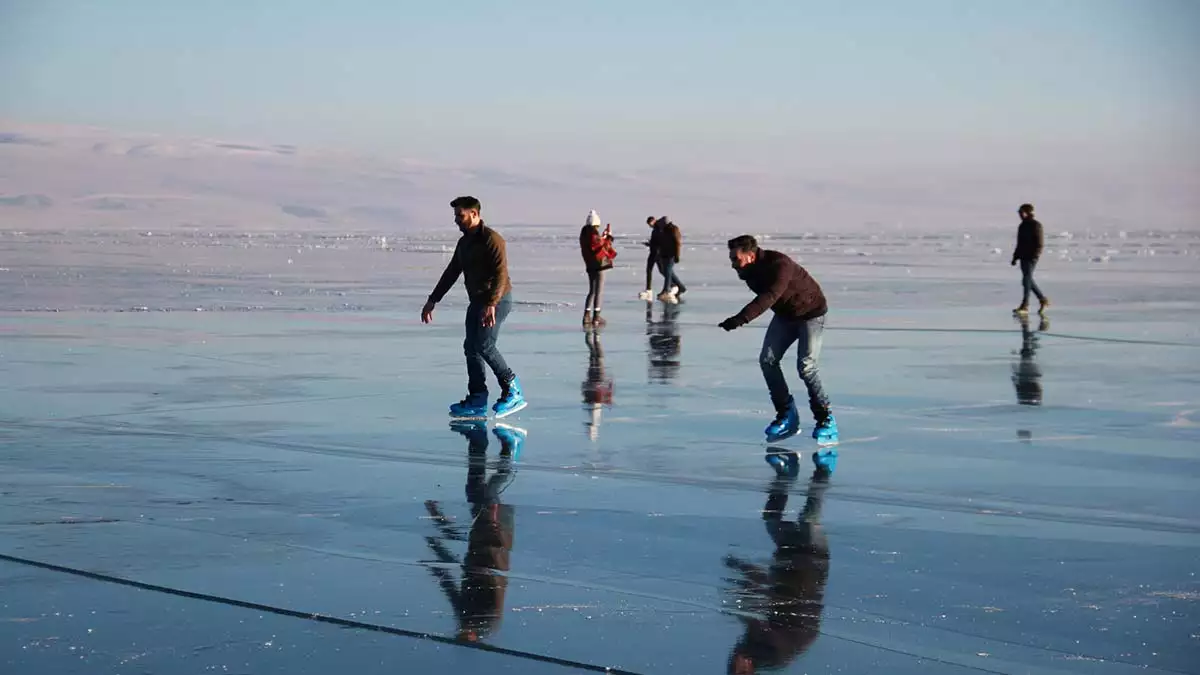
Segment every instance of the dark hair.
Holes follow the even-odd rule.
[[[655,216],[650,216],[646,218],[646,223],[649,225],[653,224],[656,220]]]
[[[1033,204],[1025,203],[1020,206],[1018,210],[1019,212],[1028,213],[1033,213],[1034,209]]]
[[[472,196],[460,196],[450,202],[450,207],[458,209],[472,209],[477,211],[481,211],[481,204],[479,200]]]
[[[735,251],[743,253],[748,253],[758,250],[758,242],[752,235],[741,235],[728,241],[728,247],[731,251]]]

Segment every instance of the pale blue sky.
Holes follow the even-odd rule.
[[[124,129],[363,149],[439,159],[525,160],[637,165],[661,161],[767,165],[806,154],[951,155],[965,147],[1035,153],[1062,142],[1123,152],[1142,143],[1158,152],[1197,147],[1200,4],[1186,0],[883,0],[840,3],[775,0],[705,2],[518,0],[512,2],[371,0],[249,0],[202,2],[191,0],[0,0],[0,117],[30,122],[88,123]]]

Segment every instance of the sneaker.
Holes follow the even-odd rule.
[[[464,419],[486,419],[487,415],[487,395],[485,391],[484,393],[471,394],[459,402],[450,405],[450,416],[455,418]]]
[[[654,299],[654,294],[652,290],[648,289],[639,294],[638,298],[646,301],[650,301]]]
[[[829,414],[824,420],[818,422],[813,430],[812,437],[821,445],[832,445],[838,443],[838,430],[836,421],[833,415]]]
[[[1039,314],[1044,315],[1046,311],[1051,305],[1049,297],[1044,297],[1040,302],[1039,310]]]
[[[836,449],[823,449],[813,453],[812,458],[815,467],[816,477],[827,477],[833,474],[837,464],[838,454]]]
[[[677,299],[675,293],[668,291],[664,291],[657,296],[659,300],[668,301]]]
[[[765,457],[766,462],[775,469],[778,476],[785,477],[796,477],[799,473],[799,464],[798,455],[793,452],[769,452]]]
[[[785,439],[795,435],[800,431],[799,417],[794,403],[789,403],[787,407],[784,411],[780,411],[772,423],[768,425],[764,431],[769,442],[773,442]]]
[[[501,423],[496,425],[493,432],[500,441],[502,447],[501,454],[510,456],[514,462],[518,459],[528,434],[527,430]]]
[[[1020,305],[1011,312],[1015,315],[1028,315],[1029,310],[1027,305]]]
[[[524,397],[518,377],[514,377],[505,387],[500,397],[494,405],[493,410],[497,419],[502,418],[515,413],[527,407],[527,403]]]

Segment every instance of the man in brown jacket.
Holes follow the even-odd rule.
[[[468,396],[461,401],[450,406],[450,416],[457,418],[486,418],[488,397],[485,365],[490,368],[500,384],[503,393],[492,408],[496,418],[508,416],[527,406],[518,378],[508,366],[497,347],[499,332],[512,307],[511,286],[507,265],[505,241],[498,232],[486,226],[481,217],[481,204],[475,197],[463,196],[451,201],[456,223],[462,235],[445,270],[422,310],[422,323],[432,323],[434,309],[462,274],[469,299],[465,324],[466,334],[464,345],[468,375]]]
[[[820,444],[832,444],[838,441],[837,425],[819,377],[817,363],[821,348],[827,305],[820,284],[802,267],[782,252],[761,249],[753,236],[743,235],[728,241],[730,263],[737,274],[757,296],[737,314],[721,322],[720,327],[728,332],[745,325],[770,309],[775,313],[765,335],[760,358],[760,364],[776,413],[776,419],[764,430],[769,441],[781,440],[799,432],[798,414],[780,365],[783,356],[793,343],[798,343],[799,373],[808,391],[810,409],[816,422],[812,435]]]

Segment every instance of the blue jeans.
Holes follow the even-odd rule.
[[[1033,273],[1037,263],[1037,260],[1020,260],[1019,263],[1022,275],[1023,295],[1021,306],[1023,307],[1028,306],[1029,296],[1031,292],[1038,298],[1039,302],[1044,304],[1045,297],[1036,283],[1033,278]]]
[[[674,271],[675,263],[674,258],[660,258],[657,264],[660,272],[664,278],[664,282],[663,293],[668,293],[672,286],[677,286],[682,293],[686,288]]]
[[[780,364],[783,356],[793,343],[797,343],[798,367],[800,378],[807,387],[810,408],[815,420],[821,422],[829,416],[829,400],[824,391],[819,376],[817,362],[821,348],[825,316],[818,317],[805,321],[789,319],[774,315],[765,335],[759,362],[776,412],[784,411],[793,401]]]
[[[496,306],[496,324],[488,328],[482,325],[483,312],[486,306],[482,303],[471,302],[466,312],[464,350],[467,365],[469,394],[488,394],[485,365],[490,368],[502,387],[511,382],[514,376],[497,347],[497,341],[502,324],[511,311],[512,305],[511,294],[505,294]]]

